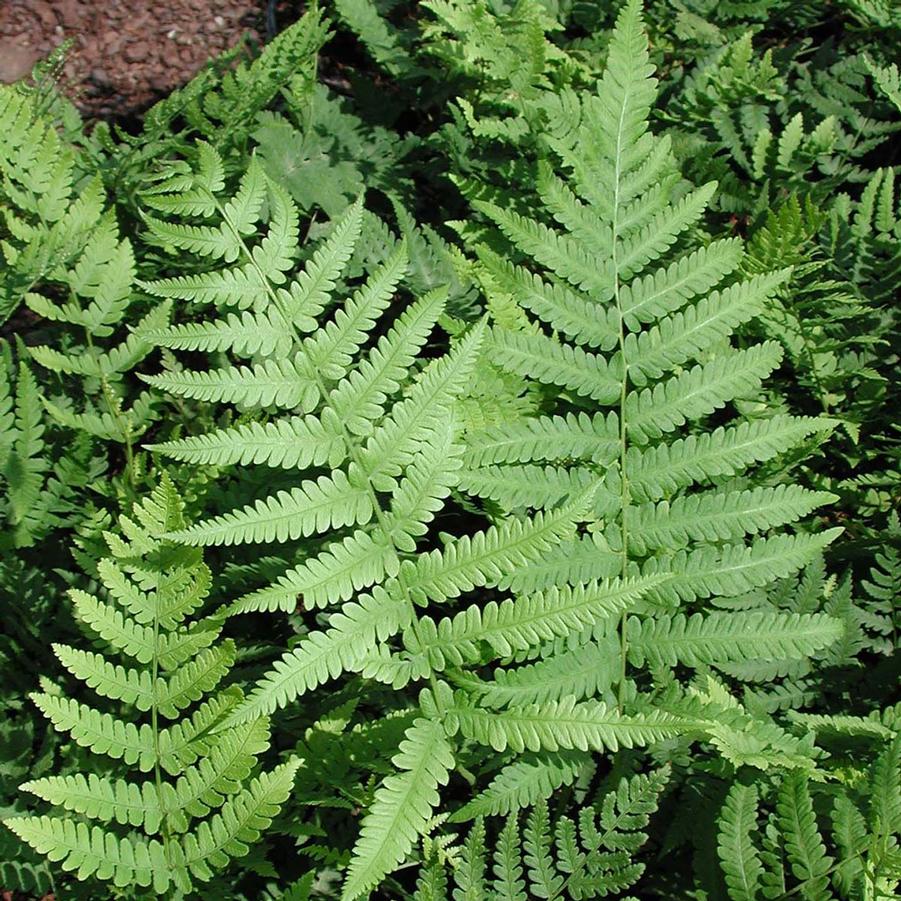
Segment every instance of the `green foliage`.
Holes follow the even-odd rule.
[[[514,0],[338,0],[309,7],[264,47],[238,46],[144,114],[137,128],[83,123],[56,89],[66,47],[0,97],[0,759],[0,890],[62,897],[508,901],[532,898],[886,899],[899,893],[898,551],[897,294],[900,272],[898,15],[884,2]]]
[[[92,876],[123,886],[151,887],[157,895],[175,887],[186,893],[195,881],[205,881],[232,857],[246,854],[287,798],[300,761],[293,759],[270,772],[249,778],[260,753],[268,747],[268,722],[262,718],[223,732],[216,729],[226,712],[240,702],[240,692],[228,687],[212,694],[234,663],[235,649],[231,640],[220,641],[221,616],[196,617],[208,591],[210,575],[197,551],[172,545],[162,536],[182,524],[181,503],[170,481],[164,479],[160,487],[120,523],[121,535],[107,533],[110,556],[97,561],[96,570],[109,599],[72,589],[74,612],[87,631],[109,646],[105,654],[58,643],[53,650],[65,670],[101,697],[123,707],[122,713],[86,704],[55,686],[33,696],[34,703],[56,730],[69,734],[73,742],[131,767],[132,779],[88,772],[46,777],[24,783],[22,789],[76,816],[33,816],[8,818],[5,823],[17,836],[66,870],[76,870],[82,879]],[[140,831],[124,834],[99,826],[90,826],[81,818]],[[147,718],[138,724],[135,711]]]
[[[558,440],[539,445],[518,421],[471,437],[481,452],[463,471],[461,484],[506,509],[551,507],[572,492],[596,484],[591,530],[598,555],[608,554],[621,580],[648,579],[644,604],[631,600],[603,610],[609,622],[619,615],[619,672],[609,671],[604,689],[616,688],[620,703],[635,690],[625,664],[648,668],[721,666],[740,660],[783,660],[813,655],[840,636],[840,622],[818,613],[791,615],[768,608],[669,615],[667,608],[704,601],[715,607],[793,573],[837,537],[838,529],[815,535],[779,534],[778,529],[835,497],[780,483],[787,469],[773,467],[754,490],[740,489],[748,466],[771,461],[812,434],[827,434],[833,422],[781,415],[746,417],[739,410],[715,428],[703,426],[707,417],[727,406],[756,400],[762,380],[781,363],[781,351],[773,341],[737,349],[728,342],[736,328],[760,312],[790,273],[781,271],[723,283],[740,261],[741,247],[731,240],[698,245],[689,235],[712,195],[712,185],[672,197],[675,174],[668,141],[649,134],[647,116],[655,91],[637,5],[631,3],[619,16],[598,94],[584,95],[565,123],[565,138],[548,138],[560,163],[539,168],[538,203],[548,214],[544,223],[481,200],[474,203],[501,230],[494,246],[512,245],[509,263],[485,242],[473,247],[494,288],[536,319],[520,318],[517,330],[494,325],[485,359],[519,377],[539,380],[546,389],[541,422]],[[604,456],[583,439],[588,419],[604,426]],[[558,587],[545,603],[552,610],[566,609],[569,596]],[[572,637],[552,627],[540,637]],[[501,653],[524,649],[510,641]]]
[[[93,232],[102,221],[103,199],[102,184],[96,176],[84,182],[84,172],[76,150],[62,138],[52,122],[42,114],[39,93],[0,84],[0,256],[3,271],[0,277],[0,323],[5,322],[16,310],[27,292],[46,280],[54,280],[60,269],[69,265],[82,251]]]
[[[455,870],[454,899],[490,899],[494,901],[522,901],[530,897],[549,899],[586,899],[606,897],[623,891],[637,882],[646,866],[635,859],[649,836],[644,831],[657,808],[659,797],[667,782],[667,770],[658,770],[650,774],[623,778],[595,803],[579,808],[573,817],[562,815],[552,822],[546,801],[539,801],[530,812],[520,833],[520,818],[515,814],[510,815],[498,835],[492,858],[492,880],[487,877],[485,829],[481,819],[472,827]]]
[[[901,768],[897,738],[885,745],[859,786],[839,786],[829,799],[827,818],[819,816],[811,795],[816,786],[800,773],[784,777],[776,787],[767,787],[767,794],[774,796],[775,814],[763,828],[759,829],[759,794],[756,786],[736,783],[731,787],[719,815],[718,850],[730,899],[777,898],[793,892],[806,899],[855,898],[890,898],[896,893],[901,877],[897,856],[898,809]]]

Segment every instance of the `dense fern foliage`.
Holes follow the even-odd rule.
[[[229,54],[144,114],[139,130],[83,121],[53,85],[61,52],[0,93],[0,584],[5,610],[0,646],[0,891],[71,898],[378,899],[436,901],[621,898],[879,900],[901,892],[901,711],[897,705],[899,618],[898,433],[893,417],[901,262],[899,18],[891,3],[533,0],[337,0],[312,6],[255,55]]]

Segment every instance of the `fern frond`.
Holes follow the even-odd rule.
[[[630,659],[637,667],[647,662],[652,666],[675,666],[680,663],[692,666],[751,659],[792,659],[812,655],[835,641],[843,633],[840,621],[821,614],[787,614],[759,611],[738,612],[731,611],[685,616],[661,617],[643,622],[634,617],[629,620],[627,633]]]
[[[501,751],[510,748],[515,751],[602,750],[616,751],[619,747],[630,748],[686,734],[703,733],[707,724],[682,719],[657,711],[631,715],[619,713],[600,702],[577,702],[571,697],[557,702],[519,707],[501,712],[495,712],[468,706],[454,707],[448,712],[447,725],[451,732],[459,731],[466,737]]]
[[[566,785],[571,785],[590,764],[590,759],[587,754],[576,751],[563,751],[552,753],[548,752],[519,759],[504,767],[481,793],[451,815],[451,822],[463,822],[479,816],[504,815],[533,805],[540,800],[550,798],[553,792]]]
[[[756,829],[758,793],[754,787],[736,783],[730,789],[720,813],[717,849],[731,901],[753,901],[759,896],[761,875],[763,868],[750,834]]]
[[[441,724],[420,717],[408,729],[392,762],[399,772],[386,777],[376,792],[373,802],[363,822],[359,839],[355,846],[342,892],[342,900],[350,901],[373,888],[404,859],[423,830],[439,800],[438,789],[447,782],[454,758]]]
[[[405,646],[412,655],[424,657],[430,668],[441,671],[445,666],[479,661],[482,641],[490,645],[496,656],[507,657],[518,651],[526,651],[546,640],[580,633],[616,616],[633,605],[647,592],[660,583],[659,579],[628,579],[551,589],[498,604],[492,601],[482,607],[472,606],[452,617],[435,622],[427,617],[420,618],[404,637]]]
[[[406,626],[412,614],[409,603],[391,598],[381,588],[371,594],[361,596],[357,601],[346,604],[328,619],[329,628],[310,634],[292,651],[285,654],[261,679],[233,716],[236,721],[248,720],[285,706],[300,695],[364,661],[379,641],[384,641]]]
[[[132,657],[138,665],[125,667],[96,652],[58,644],[53,648],[65,671],[100,695],[118,701],[128,718],[92,707],[61,694],[45,691],[32,698],[57,731],[68,733],[76,744],[154,777],[142,781],[92,772],[43,777],[21,787],[79,817],[19,816],[4,821],[24,841],[83,880],[93,877],[120,886],[152,886],[156,893],[192,891],[194,880],[207,881],[233,857],[245,855],[289,795],[300,761],[294,760],[250,780],[259,756],[268,748],[268,722],[254,717],[224,732],[215,730],[243,698],[237,688],[212,693],[234,665],[236,649],[230,640],[214,644],[222,625],[221,617],[211,616],[191,622],[186,619],[201,606],[210,588],[210,577],[197,551],[172,545],[164,537],[167,531],[183,525],[182,502],[166,478],[152,495],[120,518],[120,536],[110,531],[106,536],[111,555],[95,567],[110,601],[72,590],[78,614],[111,648]],[[129,829],[125,834],[90,824],[91,820]]]
[[[776,805],[779,825],[785,842],[786,853],[794,874],[803,884],[802,895],[812,901],[825,901],[828,897],[828,874],[833,861],[828,855],[820,833],[805,777],[799,773],[786,776],[782,783]]]
[[[704,548],[689,553],[681,552],[672,557],[652,558],[644,568],[646,574],[671,573],[672,577],[656,593],[671,603],[713,596],[733,597],[792,574],[808,563],[843,531],[839,527],[814,535],[782,535],[756,540],[749,547],[743,544]]]
[[[712,490],[678,497],[671,503],[666,501],[630,508],[627,512],[627,521],[632,544],[637,553],[645,553],[650,549],[684,546],[692,541],[713,542],[730,540],[792,522],[808,514],[817,507],[835,500],[837,496],[824,492],[817,492],[794,485],[779,485],[771,488],[767,487],[733,491]]]
[[[356,484],[339,469],[332,477],[322,476],[315,481],[307,480],[289,492],[284,491],[247,507],[200,522],[184,530],[172,532],[168,537],[190,545],[229,545],[248,542],[254,543],[291,540],[353,524],[365,525],[373,514],[371,495],[364,485]]]

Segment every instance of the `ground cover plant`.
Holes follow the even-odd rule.
[[[898,436],[893,414],[901,256],[899,16],[891,3],[533,0],[341,0],[311,6],[253,57],[221,60],[145,113],[139,128],[83,123],[46,74],[0,89],[0,582],[6,623],[0,641],[0,889],[34,897],[521,901],[525,899],[889,899],[901,892],[901,706],[898,701]]]

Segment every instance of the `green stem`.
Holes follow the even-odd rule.
[[[159,718],[157,699],[157,683],[159,671],[159,633],[160,629],[159,608],[159,584],[154,595],[153,651],[151,669],[151,676],[153,691],[153,699],[151,709],[151,726],[153,742],[154,760],[154,782],[161,813],[160,828],[164,853],[167,863],[171,863],[169,859],[171,836],[170,825],[168,819],[168,812],[165,808],[162,789],[163,783],[160,763]]]
[[[127,418],[122,415],[121,405],[114,396],[105,373],[100,373],[101,391],[110,414],[115,420],[119,428],[122,438],[126,460],[126,478],[130,496],[134,497],[136,492],[133,444],[132,440],[131,425]],[[86,342],[89,349],[93,352],[95,348],[91,333],[86,330]]]
[[[618,133],[615,160],[614,194],[612,206],[611,239],[611,254],[613,266],[613,291],[618,317],[618,345],[623,374],[620,388],[619,411],[620,447],[619,472],[621,487],[620,506],[621,576],[624,580],[628,573],[628,531],[626,515],[630,500],[629,487],[626,465],[628,447],[626,425],[626,402],[628,387],[628,370],[625,341],[626,333],[620,293],[620,279],[618,263],[618,215],[620,199],[620,169],[622,121]],[[627,615],[625,611],[621,615],[619,628],[620,636],[620,673],[617,696],[618,708],[621,712],[624,705],[627,670],[628,645],[626,631]],[[621,119],[625,112],[624,106]]]

